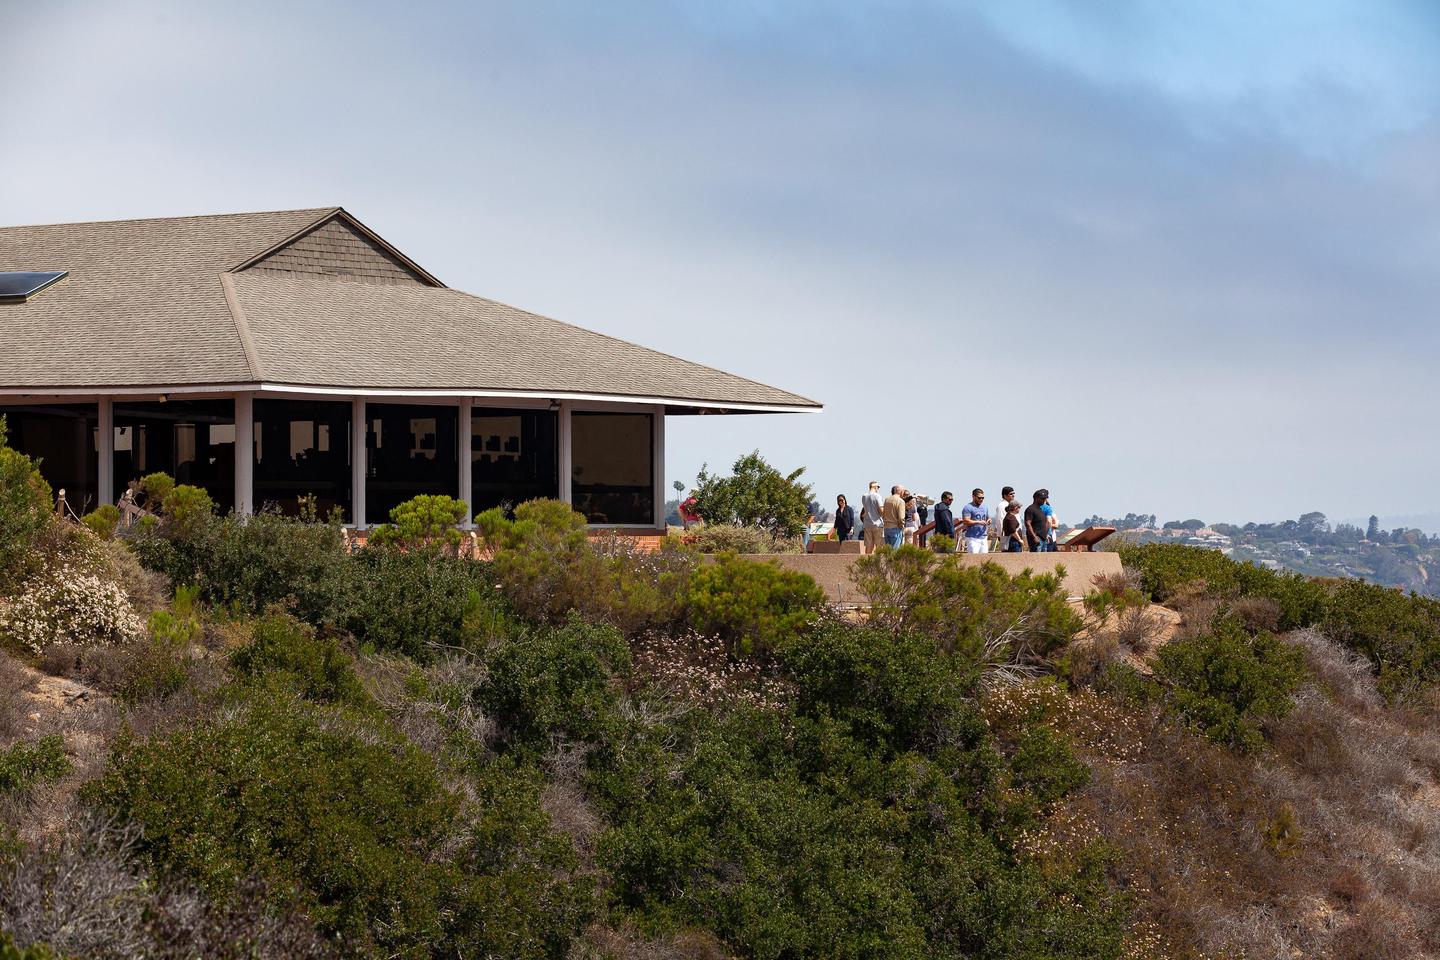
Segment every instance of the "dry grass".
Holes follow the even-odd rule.
[[[1377,694],[1368,666],[1312,630],[1290,636],[1303,651],[1314,681],[1302,691],[1292,712],[1269,728],[1273,750],[1251,759],[1218,748],[1146,711],[1081,690],[1061,716],[1065,729],[1094,770],[1093,780],[1064,816],[1088,822],[1120,850],[1121,875],[1137,902],[1137,931],[1147,931],[1146,949],[1131,952],[1135,957],[1346,958],[1415,958],[1440,955],[1440,715],[1429,702],[1388,710]]]
[[[82,812],[71,819],[63,832],[0,860],[0,927],[10,932],[21,946],[44,941],[65,956],[118,960],[140,957],[168,960],[187,958],[317,958],[331,955],[328,947],[302,918],[275,914],[264,906],[264,891],[243,884],[230,902],[217,906],[192,889],[148,878],[136,855],[137,831],[90,812]]]

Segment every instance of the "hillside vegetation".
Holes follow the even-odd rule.
[[[706,564],[678,545],[644,556],[620,541],[592,541],[567,505],[540,501],[477,518],[492,560],[461,559],[452,504],[410,503],[366,549],[347,553],[339,529],[316,520],[216,517],[200,491],[155,481],[157,518],[120,539],[106,522],[78,527],[50,520],[48,492],[21,456],[2,448],[0,610],[0,956],[694,958],[1420,957],[1440,950],[1440,741],[1434,735],[1434,611],[1408,597],[1252,574],[1169,548],[1128,555],[1132,574],[1098,586],[1082,608],[1066,602],[1057,578],[969,568],[911,547],[864,560],[855,574],[873,609],[860,621],[830,612],[810,579],[731,555]],[[1182,609],[1181,631],[1157,649],[1156,598]]]

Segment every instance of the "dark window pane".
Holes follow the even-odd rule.
[[[114,404],[114,480],[116,496],[121,495],[129,484],[150,473],[161,472],[171,475],[179,484],[189,484],[206,489],[221,513],[229,512],[234,506],[235,429],[233,400],[169,400],[163,403],[116,400]]]
[[[420,494],[458,496],[458,461],[457,452],[458,408],[439,405],[367,404],[367,448],[366,519],[369,524],[385,523],[394,507]]]
[[[653,525],[655,497],[653,474],[653,414],[577,412],[578,411],[572,414],[572,498],[575,509],[586,515],[591,524],[638,524]]]
[[[522,410],[475,408],[472,412],[471,443],[473,507],[476,513],[500,505],[513,506],[527,500],[558,497],[558,415],[548,410]]]
[[[39,469],[56,494],[62,489],[66,490],[67,501],[76,514],[82,515],[97,506],[98,477],[97,434],[98,409],[96,404],[46,404],[27,406],[0,406],[0,414],[6,417],[9,446],[39,461]]]
[[[337,506],[347,521],[352,518],[352,478],[350,448],[352,406],[349,402],[257,399],[254,403],[254,443],[255,451],[254,498],[257,509],[270,504],[289,516],[298,514],[301,497],[314,496],[321,517],[328,517]]]

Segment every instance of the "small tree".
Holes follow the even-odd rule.
[[[696,511],[705,522],[759,527],[777,536],[794,537],[802,533],[806,524],[812,492],[810,485],[798,482],[805,468],[798,468],[786,476],[768,462],[756,451],[743,456],[734,463],[731,477],[721,477],[710,474],[704,465],[697,478]]]
[[[426,546],[436,546],[452,550],[458,547],[463,538],[457,527],[467,517],[467,507],[464,501],[444,495],[419,495],[391,509],[391,523],[378,527],[371,536],[375,544],[391,544],[410,549]]]
[[[0,415],[0,577],[5,578],[5,587],[13,579],[18,579],[33,560],[31,547],[51,523],[52,503],[50,486],[42,477],[38,468],[30,458],[7,446],[5,418]]]

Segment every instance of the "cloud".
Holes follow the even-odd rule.
[[[806,463],[824,501],[875,476],[923,490],[1049,486],[1066,516],[1139,510],[1216,519],[1275,519],[1313,507],[1337,515],[1432,506],[1395,500],[1436,481],[1440,463],[1423,442],[1434,406],[1440,147],[1421,25],[1396,42],[1369,8],[1241,19],[1197,5],[1170,19],[1171,4],[954,6],[935,4],[418,4],[262,3],[233,8],[153,2],[62,7],[74,30],[57,36],[31,7],[21,20],[23,54],[0,65],[0,84],[20,100],[64,103],[0,153],[0,207],[12,223],[342,203],[451,284],[793,389],[827,402],[821,416],[679,419],[666,442],[670,476],[687,479],[757,446],[787,467]],[[1356,134],[1355,114],[1377,117]]]

